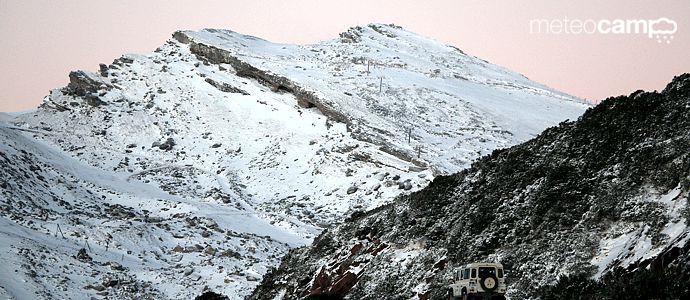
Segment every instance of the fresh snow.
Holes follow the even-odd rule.
[[[392,26],[372,24],[366,27],[353,28],[348,32],[361,36],[360,43],[344,43],[339,39],[312,45],[297,45],[275,44],[262,39],[225,30],[208,29],[196,32],[183,32],[195,42],[219,47],[255,67],[285,76],[317,93],[321,98],[330,100],[333,107],[351,117],[362,128],[355,128],[405,152],[414,154],[417,146],[423,146],[424,158],[442,173],[452,173],[468,167],[474,159],[495,149],[515,144],[533,137],[548,127],[566,119],[576,119],[587,106],[577,99],[534,82],[521,75],[466,54],[455,48]],[[407,143],[408,129],[412,128],[412,141]]]
[[[629,223],[617,224],[610,229],[605,238],[601,240],[598,252],[592,259],[591,263],[597,267],[597,271],[594,277],[599,278],[607,271],[617,266],[626,267],[634,263],[657,256],[663,251],[675,246],[684,246],[690,238],[687,234],[687,220],[683,217],[683,213],[687,206],[687,193],[683,196],[681,188],[677,187],[662,195],[651,190],[646,197],[637,200],[662,204],[668,221],[660,232],[665,236],[662,243],[653,246],[648,225]]]
[[[238,300],[249,294],[269,268],[275,266],[290,248],[306,245],[325,227],[340,222],[354,212],[368,210],[393,201],[396,196],[422,189],[437,175],[463,170],[477,157],[523,141],[568,118],[577,118],[587,106],[578,100],[437,42],[388,25],[376,25],[352,30],[362,39],[358,44],[334,40],[312,45],[281,45],[227,31],[213,30],[185,33],[193,39],[229,51],[258,68],[287,77],[326,100],[330,108],[351,118],[349,124],[334,122],[316,108],[300,108],[293,94],[273,91],[256,80],[237,76],[231,66],[208,64],[190,52],[189,46],[172,39],[150,55],[127,55],[107,68],[107,74],[85,72],[86,77],[103,85],[96,94],[106,104],[94,107],[60,89],[53,90],[38,110],[16,115],[0,114],[0,213],[1,259],[0,296],[20,299],[109,297],[116,298],[192,298],[207,288]],[[206,82],[206,78],[243,90],[246,94],[224,92]],[[169,151],[151,145],[164,142],[171,137],[175,144]],[[79,249],[84,248],[93,261],[76,259]],[[405,158],[381,150],[382,145],[406,154]],[[115,278],[119,284],[105,288]]]

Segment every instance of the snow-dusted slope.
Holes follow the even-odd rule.
[[[99,295],[107,295],[117,298],[136,298],[162,295],[172,298],[184,298],[199,291],[197,285],[222,286],[225,293],[241,295],[265,272],[266,266],[273,265],[288,248],[303,244],[305,239],[271,224],[254,210],[233,199],[225,205],[213,196],[202,198],[185,197],[161,190],[157,186],[130,179],[130,173],[95,168],[49,145],[25,136],[19,128],[2,124],[0,128],[1,193],[0,235],[3,241],[0,250],[4,263],[0,265],[0,287],[17,299],[76,299]],[[80,248],[86,248],[89,259],[78,257]],[[47,132],[31,131],[41,135]]]
[[[279,45],[226,31],[181,32],[150,55],[127,55],[94,73],[79,71],[71,73],[69,86],[52,91],[38,110],[15,117],[2,115],[0,155],[0,188],[2,252],[4,275],[0,281],[0,292],[20,298],[35,292],[39,298],[82,298],[106,293],[116,298],[188,298],[207,288],[238,299],[248,294],[269,267],[276,265],[289,248],[306,244],[326,226],[339,222],[352,213],[389,203],[395,196],[424,188],[435,175],[465,168],[469,161],[496,148],[518,143],[544,128],[580,114],[586,106],[516,74],[464,54],[459,51],[395,27],[374,25],[366,28],[353,28],[339,40],[304,46]],[[93,260],[76,255],[82,247]]]
[[[512,145],[530,138],[558,122],[578,117],[586,107],[577,99],[534,82],[521,75],[466,54],[458,49],[415,34],[392,25],[372,24],[366,27],[352,28],[338,39],[313,45],[293,45],[275,44],[258,38],[229,31],[208,29],[197,32],[179,32],[177,38],[182,41],[200,44],[226,51],[225,54],[261,70],[287,78],[313,93],[323,105],[339,112],[349,119],[354,133],[411,157],[416,157],[418,145],[422,151],[419,160],[427,162],[442,173],[456,172],[467,167],[471,161],[497,148]]]

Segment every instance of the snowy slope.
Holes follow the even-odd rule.
[[[421,146],[424,153],[420,159],[427,162],[442,173],[451,173],[466,168],[471,161],[497,148],[509,146],[533,137],[544,129],[568,118],[573,119],[580,115],[587,106],[572,97],[529,80],[523,76],[475,57],[467,55],[458,49],[409,32],[393,25],[372,24],[365,27],[352,28],[338,39],[312,45],[295,45],[275,44],[258,38],[229,31],[208,29],[197,32],[180,32],[181,40],[208,45],[224,50],[230,55],[259,69],[286,77],[313,92],[329,107],[349,117],[354,132],[413,157],[417,155],[416,147]],[[408,143],[409,129],[413,132]]]
[[[79,71],[71,73],[69,86],[51,91],[38,110],[15,117],[3,114],[0,129],[1,176],[0,196],[3,243],[0,255],[6,262],[2,274],[18,274],[17,278],[2,277],[0,292],[19,298],[82,298],[106,293],[114,298],[189,298],[207,288],[237,299],[244,297],[290,248],[307,244],[325,227],[338,222],[355,212],[372,209],[427,185],[436,174],[456,171],[468,166],[469,161],[496,148],[515,144],[562,120],[577,117],[586,106],[569,97],[459,51],[395,27],[374,25],[353,30],[343,36],[357,34],[361,42],[348,43],[338,40],[303,46],[280,45],[226,31],[210,30],[180,33],[151,54],[124,56],[94,73]],[[201,43],[219,50],[214,55],[233,53],[242,60],[215,64],[213,58],[196,51]],[[250,76],[238,71],[238,61],[260,71]],[[267,73],[280,77],[284,86],[276,86]],[[82,247],[93,260],[76,258]],[[365,66],[358,57],[371,60],[369,74]],[[380,34],[381,30],[394,34],[395,38]]]
[[[85,164],[50,146],[26,137],[17,128],[1,125],[0,136],[4,142],[0,148],[3,165],[1,170],[3,193],[1,228],[3,244],[0,250],[5,264],[1,265],[3,277],[2,288],[18,299],[49,298],[83,298],[103,291],[86,286],[102,286],[113,280],[120,281],[107,291],[110,296],[129,298],[158,295],[162,289],[169,298],[185,298],[198,287],[192,288],[202,275],[207,286],[222,285],[228,294],[247,293],[247,281],[256,281],[267,265],[272,265],[290,247],[305,243],[303,239],[262,219],[252,210],[214,203],[213,199],[191,199],[170,194],[153,185],[128,180],[129,173],[102,170]],[[83,261],[74,257],[81,248],[86,248],[93,261]],[[180,280],[188,270],[188,279]]]

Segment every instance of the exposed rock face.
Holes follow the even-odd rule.
[[[284,260],[280,268],[267,275],[251,299],[269,299],[280,291],[288,292],[284,299],[298,299],[306,291],[313,293],[333,293],[353,299],[376,298],[442,297],[451,271],[459,265],[473,261],[500,260],[508,270],[511,299],[535,298],[539,287],[554,284],[559,276],[582,274],[583,278],[605,276],[618,266],[629,269],[612,277],[620,289],[627,289],[625,281],[615,279],[629,272],[639,272],[662,257],[686,278],[690,261],[687,256],[679,255],[690,240],[688,198],[690,182],[690,73],[674,79],[662,93],[637,91],[631,95],[607,99],[584,114],[578,121],[562,123],[526,143],[504,150],[499,150],[473,164],[472,168],[454,175],[437,177],[427,188],[399,199],[394,203],[354,217],[343,224],[324,232],[311,247],[293,250]],[[390,246],[370,258],[365,265],[354,265],[352,255],[361,249],[357,245],[370,238]],[[329,270],[337,270],[335,274],[356,273],[356,284],[348,289],[336,289],[334,283],[339,277],[323,275]],[[611,247],[618,243],[627,245],[621,249]],[[343,261],[351,264],[341,269]]]
[[[65,89],[62,92],[83,98],[86,104],[95,107],[108,104],[99,97],[99,91],[108,91],[114,88],[113,86],[97,76],[93,76],[89,73],[82,71],[72,71],[69,75],[70,81]],[[67,109],[56,104],[52,105],[63,111]],[[104,73],[102,65],[101,67],[101,73]]]

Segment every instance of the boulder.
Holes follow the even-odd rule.
[[[92,261],[92,259],[89,254],[88,256],[86,249],[85,248],[81,248],[78,252],[76,256],[77,259],[84,262],[88,262]]]
[[[100,64],[99,65],[99,72],[101,76],[106,77],[108,76],[108,70],[109,70],[108,66],[102,63]]]
[[[346,192],[348,194],[352,194],[357,192],[358,191],[358,187],[356,186],[352,186],[348,188]]]

